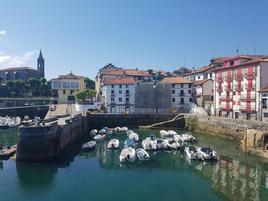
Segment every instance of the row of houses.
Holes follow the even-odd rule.
[[[187,110],[191,106],[193,102],[197,105],[206,108],[210,106],[214,106],[213,113],[217,116],[239,119],[264,120],[268,120],[267,100],[268,94],[268,56],[262,55],[236,55],[232,57],[225,57],[213,58],[208,65],[193,71],[187,74],[183,77],[166,77],[160,81],[154,80],[152,75],[148,72],[136,69],[125,69],[114,67],[111,63],[100,70],[96,78],[96,89],[98,93],[98,97],[105,107],[107,113],[167,113]]]

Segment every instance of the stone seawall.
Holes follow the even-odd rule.
[[[87,118],[89,129],[101,129],[102,127],[106,127],[113,128],[118,126],[123,127],[121,126],[126,126],[132,128],[137,128],[140,126],[144,126],[169,120],[175,117],[177,115],[173,114],[131,114],[127,115],[123,114],[89,114]],[[183,129],[185,125],[184,124],[184,119],[180,120],[182,121],[176,121],[169,123],[166,124],[165,127],[174,127]]]
[[[0,116],[8,116],[24,118],[26,115],[30,117],[32,119],[36,116],[41,117],[39,118],[43,119],[47,113],[49,109],[49,107],[47,106],[41,106],[35,107],[37,106],[30,107],[32,106],[28,106],[26,107],[7,108],[1,108],[0,111]]]
[[[204,133],[212,135],[224,136],[225,137],[231,138],[235,140],[240,141],[243,139],[245,134],[248,129],[252,129],[263,132],[263,131],[268,130],[268,123],[255,121],[233,119],[220,117],[202,116],[197,116],[189,114],[185,114],[185,129]]]

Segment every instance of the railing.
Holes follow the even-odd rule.
[[[255,100],[256,99],[255,92],[250,92],[250,95],[246,94],[242,94],[240,97],[241,100],[249,100],[247,101],[251,100]]]
[[[251,104],[249,105],[245,104],[241,104],[240,106],[240,110],[251,111],[255,111],[256,109],[255,108],[255,104]]]
[[[216,80],[218,82],[223,82],[223,81],[222,77],[217,77]]]
[[[245,73],[245,75],[246,79],[251,80],[255,78],[255,73],[254,72],[252,73]]]
[[[234,78],[234,79],[240,81],[238,80],[243,80],[244,76],[243,74],[237,74]]]
[[[181,93],[178,95],[182,96],[185,96],[185,93]]]
[[[231,81],[232,80],[232,76],[226,76],[224,77],[226,81]]]

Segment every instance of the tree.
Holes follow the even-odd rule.
[[[40,92],[41,82],[39,79],[34,78],[30,78],[28,81],[28,82],[32,96],[40,96]]]
[[[91,78],[85,77],[84,81],[86,85],[86,89],[89,89],[94,90],[95,88],[95,81],[90,79]]]
[[[86,99],[90,99],[91,101],[92,102],[93,102],[93,98],[96,96],[96,92],[97,91],[93,90],[86,89],[86,90],[79,92],[76,94],[76,98],[79,100],[85,101]]]

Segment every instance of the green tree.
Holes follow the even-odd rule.
[[[87,89],[86,90],[79,92],[76,94],[76,98],[79,100],[85,101],[86,99],[90,99],[91,103],[93,100],[93,99],[96,95],[96,91],[95,90],[91,90]]]
[[[48,81],[44,78],[43,78],[39,81],[41,82],[40,87],[40,96],[51,96],[52,94],[51,89],[51,85],[49,81]]]
[[[94,90],[95,88],[95,81],[90,79],[91,78],[85,77],[84,81],[86,85],[86,89],[89,89]]]
[[[33,95],[31,96],[40,96],[40,92],[41,82],[39,79],[34,78],[30,78],[28,81],[29,86],[31,94]]]

